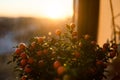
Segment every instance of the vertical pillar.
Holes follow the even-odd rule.
[[[99,11],[99,0],[75,0],[74,4],[74,8],[75,14],[74,15],[75,19],[74,17],[75,23],[77,23],[77,28],[79,36],[79,37],[83,35],[88,34],[92,36],[94,40],[95,39],[96,40],[97,39],[98,25]],[[77,20],[76,18],[77,16]],[[79,6],[76,6],[77,5]],[[79,11],[76,11],[77,10]]]

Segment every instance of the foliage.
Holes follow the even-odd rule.
[[[69,24],[71,25],[66,25],[66,30],[67,31],[63,32],[59,29],[55,31],[56,37],[52,37],[50,33],[47,37],[35,37],[31,39],[28,43],[29,44],[22,43],[18,44],[15,51],[12,56],[13,59],[9,63],[14,62],[15,64],[15,71],[18,71],[20,79],[23,80],[100,80],[104,77],[105,77],[104,73],[108,63],[109,63],[109,59],[110,59],[114,58],[117,54],[117,46],[115,43],[111,42],[106,43],[101,47],[94,41],[93,41],[89,35],[85,35],[78,38],[78,34],[76,30],[75,32],[75,24]]]

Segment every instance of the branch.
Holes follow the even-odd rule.
[[[113,32],[114,38],[113,40],[115,41],[116,44],[116,35],[115,24],[114,17],[114,13],[113,9],[112,0],[110,0],[110,5],[112,18]]]

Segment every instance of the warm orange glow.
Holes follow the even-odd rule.
[[[50,1],[48,4],[46,1],[46,6],[44,6],[43,11],[43,15],[46,17],[54,19],[61,18],[71,17],[73,14],[72,6],[74,6],[72,4],[72,0],[65,0],[67,1],[63,0],[50,0]],[[67,5],[68,3],[69,5]],[[71,4],[71,5],[70,5],[70,4]]]
[[[73,0],[19,0],[21,1],[13,0],[14,1],[6,0],[7,1],[3,0],[1,1],[0,2],[0,16],[9,16],[13,17],[26,16],[38,17],[42,17],[54,19],[62,19],[70,17],[72,17],[73,13]]]

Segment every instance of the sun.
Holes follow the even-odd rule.
[[[50,2],[46,2],[45,5],[47,5],[43,7],[43,11],[41,12],[43,12],[43,16],[48,17],[46,18],[59,19],[70,17],[72,17],[73,13],[73,5],[72,0],[50,0]]]

